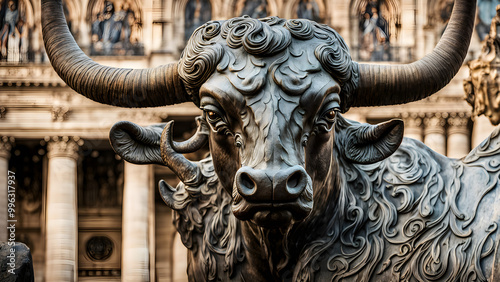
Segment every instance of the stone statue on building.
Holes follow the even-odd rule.
[[[19,1],[9,0],[6,2],[0,2],[0,60],[14,62],[24,61],[27,60],[28,44],[28,28],[25,24],[24,15],[20,13],[19,5]]]
[[[469,62],[470,76],[464,81],[465,97],[466,101],[473,107],[473,117],[484,115],[489,118],[490,122],[494,125],[500,124],[500,35],[500,4],[496,8],[496,16],[491,20],[490,30],[483,43],[483,47],[480,55],[478,59]]]
[[[360,59],[366,61],[383,61],[390,60],[389,39],[390,36],[388,28],[388,24],[384,17],[380,15],[378,7],[370,4],[369,3],[363,13],[363,17],[360,23],[360,47],[359,51]]]
[[[93,22],[91,23],[92,41],[91,53],[95,55],[139,55],[142,50],[136,50],[136,47],[140,44],[137,33],[139,32],[138,27],[139,24],[136,19],[135,12],[131,9],[131,5],[127,2],[121,3],[118,8],[113,1],[104,1],[104,8],[94,16]]]

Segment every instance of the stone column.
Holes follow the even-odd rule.
[[[402,119],[403,117],[404,123],[404,136],[410,138],[420,141],[423,141],[423,123],[422,118],[419,114],[413,113],[409,114],[403,114]]]
[[[10,156],[11,144],[14,138],[9,138],[4,136],[0,138],[0,242],[6,242],[8,238],[7,227],[7,219],[8,221],[7,212],[7,208],[8,200],[7,196],[8,184],[8,171],[9,169],[8,164]]]
[[[150,203],[149,199],[150,179],[152,172],[152,165],[135,165],[125,161],[124,172],[124,185],[122,215],[122,281],[138,282],[149,281],[149,221],[148,216]]]
[[[77,213],[77,168],[78,150],[83,141],[76,137],[55,137],[46,139],[48,142],[48,169],[47,192],[46,227],[46,281],[63,282],[76,281],[78,272],[77,255],[78,228]]]
[[[424,119],[425,128],[424,135],[425,135],[424,139],[424,143],[432,149],[440,154],[445,155],[446,153],[446,138],[445,133],[446,115],[436,114],[432,114]]]
[[[469,153],[470,149],[470,134],[468,126],[469,116],[464,113],[454,113],[450,115],[447,121],[448,123],[448,152],[447,156],[453,158],[460,158],[465,156]]]
[[[182,242],[180,234],[176,232],[175,235],[172,250],[173,248],[173,281],[176,282],[184,281],[188,281],[187,271],[188,263],[188,256],[187,249]]]

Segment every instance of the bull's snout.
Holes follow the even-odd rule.
[[[296,200],[302,193],[308,184],[308,177],[306,171],[299,165],[279,170],[263,170],[255,169],[246,166],[239,169],[236,175],[236,187],[239,194],[249,202],[264,202],[268,203],[275,202],[290,202]]]

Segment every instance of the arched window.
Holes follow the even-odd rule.
[[[211,4],[209,0],[189,0],[186,5],[185,14],[185,40],[187,41],[190,37],[194,30],[206,22],[211,20],[212,15],[211,14],[212,9]]]
[[[128,0],[124,1],[118,0],[92,0],[89,4],[91,23],[91,55],[144,55],[144,48],[142,42],[142,29],[141,12],[135,1]]]
[[[30,61],[29,54],[29,49],[30,29],[32,25],[28,21],[28,15],[30,11],[24,1],[18,0],[0,0],[0,61],[17,62],[26,62]]]
[[[357,25],[358,42],[357,55],[360,61],[390,61],[394,60],[393,55],[392,40],[393,34],[399,25],[399,8],[398,3],[394,0],[359,0],[355,2],[354,9],[357,19],[358,27]]]
[[[322,22],[323,19],[322,19],[320,7],[316,1],[317,0],[300,0],[297,6],[296,15],[297,13],[297,18],[300,18],[312,20],[318,22]]]
[[[268,8],[268,4],[266,0],[241,0],[237,2],[236,7],[237,15],[240,16],[247,15],[253,18],[262,18],[267,17],[269,13]]]

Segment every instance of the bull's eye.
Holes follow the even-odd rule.
[[[324,116],[327,120],[333,122],[335,119],[336,115],[336,111],[334,109],[330,109],[332,110],[327,111]]]
[[[325,133],[330,132],[334,125],[337,113],[339,111],[338,107],[329,107],[328,110],[324,111],[323,112],[316,121],[315,123],[316,123],[314,131],[317,132],[323,132]]]
[[[203,109],[205,113],[205,116],[207,121],[210,125],[213,130],[214,131],[220,134],[227,135],[231,135],[231,131],[229,129],[226,121],[224,115],[219,111],[221,110],[217,109],[213,106],[205,106]]]
[[[207,117],[209,122],[216,122],[220,120],[221,119],[220,115],[213,111],[210,111],[210,110],[205,113],[207,113]]]

